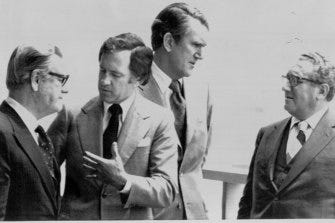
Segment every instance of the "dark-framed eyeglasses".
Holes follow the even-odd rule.
[[[69,78],[69,75],[65,75],[49,71],[47,74],[54,76],[58,78],[62,85],[63,86],[64,86]]]
[[[322,83],[316,80],[309,79],[307,78],[297,76],[290,73],[286,74],[288,75],[282,75],[282,79],[283,78],[287,79],[291,87],[295,87],[300,84],[304,82],[302,81],[306,81],[316,84],[322,84]]]

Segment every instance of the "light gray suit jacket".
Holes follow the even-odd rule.
[[[153,219],[152,208],[169,206],[176,196],[177,174],[177,146],[178,141],[173,124],[173,116],[171,112],[158,106],[137,94],[134,102],[131,106],[127,114],[118,138],[118,146],[120,155],[127,173],[132,175],[132,184],[128,198],[123,196],[113,186],[104,184],[98,181],[85,179],[86,173],[82,166],[83,162],[83,151],[89,151],[102,157],[102,134],[103,104],[99,97],[93,99],[86,104],[74,121],[68,141],[66,158],[67,162],[67,171],[65,191],[62,203],[61,214],[63,219],[81,219],[85,220],[102,219]]]
[[[207,211],[201,194],[199,188],[199,183],[202,179],[202,169],[210,144],[212,125],[211,119],[213,107],[209,91],[208,85],[201,82],[195,81],[190,78],[185,78],[183,82],[184,91],[186,103],[186,146],[182,149],[185,151],[184,156],[179,168],[179,195],[177,198],[176,202],[167,209],[160,210],[156,210],[155,217],[157,219],[181,219],[183,215],[183,207],[184,207],[187,220],[188,219],[207,219]],[[165,107],[168,105],[155,79],[151,76],[147,84],[139,87],[142,95],[155,103]]]

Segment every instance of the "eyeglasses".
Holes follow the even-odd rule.
[[[62,85],[63,86],[65,85],[69,77],[69,75],[65,75],[56,73],[49,71],[47,74],[54,76],[58,78]]]
[[[286,78],[288,81],[291,87],[295,87],[300,84],[303,83],[304,80],[307,81],[317,84],[322,84],[322,83],[316,80],[314,80],[302,77],[296,76],[290,73],[286,74],[288,75],[282,75],[282,78]]]

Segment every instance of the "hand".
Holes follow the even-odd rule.
[[[125,172],[121,158],[118,153],[118,147],[116,141],[112,145],[112,159],[106,159],[86,151],[84,155],[84,162],[83,166],[87,169],[89,173],[86,177],[100,180],[105,183],[110,184],[117,188],[118,190],[122,190],[125,185],[127,181],[127,173]]]

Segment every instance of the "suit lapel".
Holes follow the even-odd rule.
[[[103,103],[99,98],[95,98],[91,103],[82,108],[83,114],[78,117],[77,122],[80,140],[81,140],[83,150],[87,150],[97,155],[102,156],[103,152],[102,143],[103,138],[102,130],[103,108]]]
[[[265,163],[268,159],[267,172],[273,187],[277,190],[278,190],[277,186],[276,185],[273,181],[274,177],[274,169],[278,152],[279,147],[280,147],[284,132],[286,127],[290,122],[290,118],[287,118],[274,126],[272,131],[267,138],[266,143],[264,149],[265,156],[264,157]]]
[[[331,139],[332,140],[335,136],[333,129],[334,123],[335,123],[334,119],[334,115],[329,111],[324,115],[321,119],[312,133],[310,137],[299,151],[296,156],[290,171],[280,187],[279,191],[283,190],[286,186],[296,178],[314,158],[319,153],[324,149]]]
[[[129,109],[124,122],[120,131],[118,139],[118,145],[119,153],[124,165],[126,165],[127,162],[136,149],[139,142],[144,137],[150,127],[147,125],[151,123],[144,121],[150,116],[145,109],[146,103],[142,101],[142,96],[137,94],[133,103]]]
[[[19,145],[29,158],[33,165],[37,170],[40,175],[45,188],[48,195],[56,211],[57,209],[57,202],[54,195],[56,190],[52,177],[44,161],[39,147],[31,135],[31,134],[20,117],[19,116],[14,109],[11,108],[7,103],[8,102],[3,102],[1,106],[1,110],[11,118],[10,120],[12,124],[14,133],[13,134],[19,143]]]
[[[143,96],[148,99],[155,103],[160,105],[164,107],[167,107],[167,103],[162,92],[161,91],[157,83],[153,77],[152,75],[151,75],[147,84],[143,86],[139,86],[140,91]]]
[[[197,95],[196,92],[192,92],[192,90],[191,86],[187,80],[183,79],[184,94],[186,103],[186,144],[185,148],[187,148],[188,144],[190,143],[194,133],[195,127],[195,116],[193,116],[197,113],[192,109],[196,109],[198,104],[197,97],[192,97],[193,95]]]

